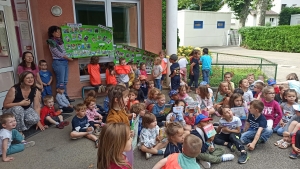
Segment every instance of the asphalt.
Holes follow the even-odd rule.
[[[26,149],[22,152],[12,155],[16,159],[11,162],[4,162],[0,161],[0,169],[42,169],[46,168],[57,169],[97,169],[97,150],[94,146],[93,142],[84,138],[76,140],[72,140],[68,137],[71,130],[71,126],[67,126],[66,128],[61,130],[53,127],[32,137],[27,140],[31,141],[32,140],[36,142],[36,146]],[[258,147],[253,151],[249,152],[250,159],[247,163],[242,165],[237,163],[237,159],[240,153],[234,152],[235,160],[228,162],[224,162],[220,164],[213,164],[212,169],[227,169],[231,168],[258,169],[292,169],[300,168],[300,159],[293,160],[288,157],[291,150],[291,148],[285,149],[278,149],[273,143],[281,138],[275,134],[273,134],[267,143],[256,146]],[[224,53],[231,53],[258,56],[262,56],[272,61],[281,65],[288,65],[295,66],[295,68],[278,67],[278,78],[276,79],[284,80],[286,75],[290,72],[299,72],[299,58],[298,60],[299,54],[287,53],[271,52],[246,50],[246,49],[235,47],[226,48],[222,47],[211,47],[211,51],[218,51]],[[163,156],[154,156],[148,160],[145,160],[145,155],[138,150],[134,150],[134,163],[133,167],[136,169],[151,169]],[[103,96],[98,98],[97,103],[102,104],[103,102]],[[82,102],[82,99],[76,99],[76,103]],[[223,147],[227,153],[231,152],[225,147]],[[163,93],[167,94],[168,90],[163,90]],[[72,117],[66,119],[71,121]]]

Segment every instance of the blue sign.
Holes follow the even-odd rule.
[[[203,29],[203,21],[194,21],[194,29]]]
[[[225,28],[225,21],[217,21],[217,27],[218,29],[223,28]]]

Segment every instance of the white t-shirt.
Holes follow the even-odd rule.
[[[230,130],[235,129],[238,127],[242,126],[242,124],[240,118],[239,118],[235,116],[233,116],[233,118],[231,122],[227,122],[225,119],[221,118],[219,121],[219,126],[222,127],[228,127]],[[222,131],[222,133],[226,134],[230,134],[231,133],[225,132]]]
[[[290,89],[292,89],[296,90],[297,93],[300,94],[300,82],[295,80],[288,80],[288,84]]]
[[[167,58],[163,58],[163,60],[166,64],[168,62]]]
[[[2,144],[3,140],[8,138],[9,140],[8,139],[8,144],[7,148],[9,148],[11,144],[12,140],[12,131],[10,131],[6,129],[1,129],[0,132],[0,155],[2,155]]]
[[[178,65],[179,63],[180,68],[186,68],[186,66],[188,63],[187,59],[184,57],[178,60]]]
[[[154,79],[161,79],[162,75],[161,72],[162,74],[162,66],[160,65],[154,65],[153,70],[155,75],[161,74],[159,76]]]

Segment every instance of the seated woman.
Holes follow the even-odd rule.
[[[25,71],[27,71],[32,72],[37,83],[36,82],[36,87],[38,87],[38,89],[42,90],[43,88],[42,84],[43,84],[40,77],[39,73],[39,69],[37,65],[35,65],[34,60],[33,54],[31,52],[27,51],[22,54],[22,61],[18,66],[17,70],[17,74],[19,75]]]
[[[22,135],[23,134],[22,132],[29,129],[29,128],[35,124],[37,124],[37,128],[44,130],[44,129],[43,125],[39,122],[40,116],[40,102],[39,102],[41,95],[40,91],[36,89],[35,83],[34,76],[32,72],[26,71],[22,73],[21,72],[19,83],[11,87],[8,92],[3,103],[3,113],[13,113],[16,119],[17,124],[15,129],[19,131]],[[32,105],[33,102],[33,107]]]

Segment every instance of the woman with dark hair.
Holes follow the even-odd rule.
[[[41,94],[39,90],[37,90],[33,73],[29,71],[26,71],[20,74],[20,80],[18,84],[16,84],[10,88],[7,94],[3,103],[3,113],[13,113],[15,117],[17,122],[16,126],[16,130],[18,130],[22,135],[22,132],[29,129],[32,125],[37,124],[37,128],[44,130],[43,126],[40,122],[40,100]]]
[[[63,87],[67,98],[70,102],[76,101],[74,99],[70,99],[68,96],[67,92],[67,88],[66,88],[68,80],[68,73],[69,75],[68,68],[68,61],[72,61],[74,59],[67,57],[65,49],[63,43],[64,43],[61,37],[61,28],[57,26],[52,26],[48,28],[48,35],[49,39],[47,41],[48,46],[49,44],[50,51],[53,58],[52,66],[54,71],[56,75],[56,88]]]
[[[29,71],[33,73],[34,77],[38,83],[36,85],[40,90],[43,89],[42,82],[39,74],[39,70],[37,65],[35,65],[34,60],[33,54],[31,52],[27,51],[22,54],[22,61],[19,65],[17,69],[17,71],[18,75],[22,74],[25,71]]]

